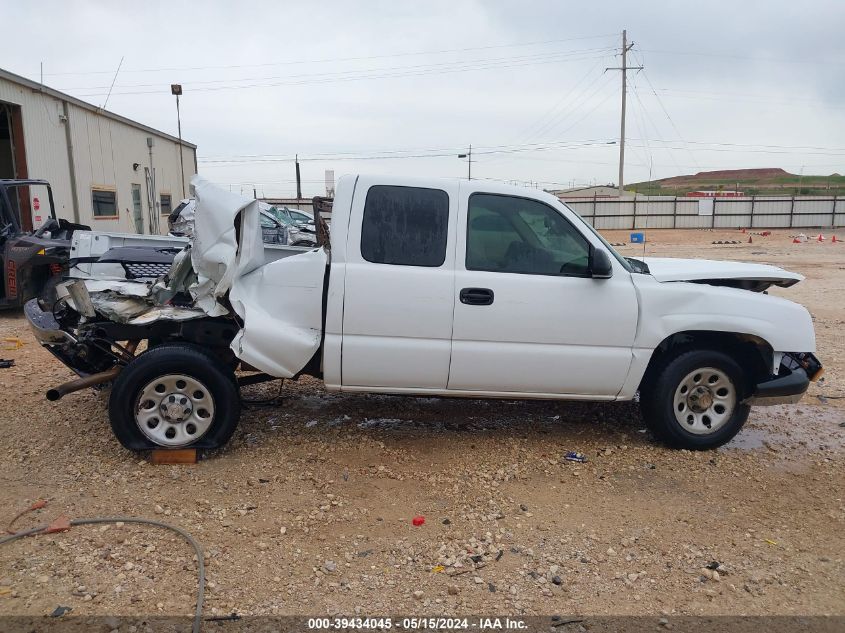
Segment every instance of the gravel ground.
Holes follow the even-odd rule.
[[[791,244],[786,232],[734,246],[711,245],[715,239],[748,239],[734,231],[650,231],[648,254],[768,261],[805,274],[808,279],[792,289],[772,291],[806,304],[814,316],[826,380],[797,405],[754,410],[747,427],[728,447],[705,453],[669,450],[652,442],[633,404],[480,401],[327,394],[315,379],[284,384],[278,404],[248,406],[231,445],[192,466],[155,466],[121,448],[110,432],[101,396],[86,390],[51,404],[42,397],[47,388],[72,376],[32,340],[20,313],[0,313],[0,338],[21,337],[23,348],[1,352],[17,366],[0,371],[0,503],[4,522],[40,498],[49,503],[15,522],[15,529],[46,522],[62,513],[74,518],[118,514],[160,519],[184,527],[203,544],[208,565],[206,610],[213,614],[517,614],[845,614],[845,504],[842,499],[845,401],[822,396],[845,396],[845,343],[842,338],[845,244]],[[192,550],[177,535],[151,527],[113,526],[77,527],[68,532],[27,539],[0,548],[0,614],[43,615],[64,604],[76,615],[192,614],[197,570]],[[278,394],[278,383],[249,388],[249,398],[268,398]],[[568,450],[583,452],[590,461],[581,465],[561,459]],[[620,247],[625,255],[641,254],[642,247]],[[423,526],[411,525],[417,515],[426,517]],[[610,232],[611,242],[627,237]]]

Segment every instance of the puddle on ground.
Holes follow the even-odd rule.
[[[845,448],[845,429],[839,425],[845,421],[845,412],[837,409],[799,404],[754,408],[748,423],[733,440],[719,450],[750,450],[767,447],[782,447],[809,450],[833,450]]]

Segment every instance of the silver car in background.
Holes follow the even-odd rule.
[[[264,244],[273,244],[308,247],[317,246],[316,231],[313,219],[308,213],[300,210],[274,206],[260,202],[260,220]],[[169,235],[176,237],[193,237],[196,201],[192,198],[182,200],[168,217]]]

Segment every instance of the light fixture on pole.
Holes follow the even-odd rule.
[[[471,179],[471,174],[472,152],[472,148],[469,144],[469,148],[467,153],[457,155],[458,158],[468,158],[468,179]]]
[[[177,120],[179,147],[179,152],[181,175],[181,186],[182,198],[185,199],[185,178],[184,165],[183,148],[181,132],[180,101],[180,97],[182,94],[182,88],[181,84],[171,84],[171,94],[176,97]]]

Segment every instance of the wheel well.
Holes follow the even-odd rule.
[[[686,331],[673,334],[665,338],[654,350],[640,385],[641,392],[651,382],[659,369],[670,360],[683,352],[696,349],[718,350],[732,357],[741,367],[749,372],[754,384],[770,374],[774,355],[772,347],[762,338],[748,334],[729,332],[707,331]]]

